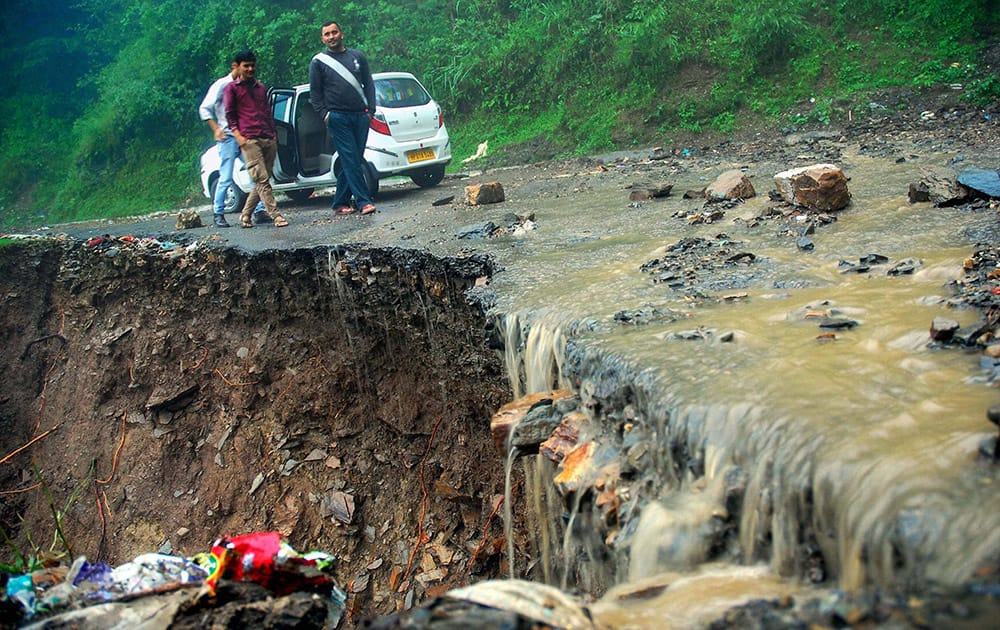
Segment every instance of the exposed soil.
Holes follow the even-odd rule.
[[[438,257],[419,251],[362,245],[248,252],[225,246],[162,249],[139,241],[109,241],[93,247],[73,238],[62,241],[26,241],[0,250],[0,333],[7,351],[0,361],[0,420],[6,429],[0,439],[0,524],[12,541],[0,558],[10,564],[18,555],[48,554],[65,562],[80,554],[115,565],[155,549],[188,556],[208,549],[217,536],[260,530],[280,530],[301,552],[316,548],[337,555],[336,579],[349,593],[348,625],[396,611],[463,583],[503,574],[504,533],[494,511],[503,492],[503,469],[489,436],[489,416],[511,397],[500,355],[488,347],[486,307],[467,291],[497,271],[492,261],[473,255]],[[913,150],[960,151],[982,167],[997,165],[1000,107],[969,108],[952,93],[881,95],[837,129],[750,129],[734,138],[691,137],[667,146],[663,167],[685,168],[692,162],[786,162],[806,151],[822,160],[835,160],[846,141],[858,143],[867,154],[904,158]],[[568,194],[566,180],[553,181],[553,173],[573,165],[591,166],[629,157],[625,153],[523,167],[508,179],[522,197],[554,189]],[[542,141],[485,161],[487,168],[533,162],[555,151]],[[970,304],[984,308],[982,287],[966,287]],[[645,149],[629,154],[634,160],[649,156]]]
[[[3,255],[2,292],[6,305],[0,326],[4,339],[1,452],[10,454],[36,436],[43,436],[0,468],[2,527],[24,553],[83,554],[115,566],[145,552],[160,550],[189,556],[209,549],[214,537],[277,529],[300,551],[323,550],[338,556],[337,581],[350,592],[352,616],[391,612],[408,599],[498,571],[500,523],[487,526],[495,495],[502,494],[500,459],[492,454],[488,416],[508,398],[499,358],[482,344],[483,308],[467,302],[463,293],[492,268],[481,259],[445,260],[398,250],[344,250],[331,262],[326,249],[272,252],[250,256],[228,248],[167,255],[139,247],[98,248],[69,243],[9,246]],[[418,535],[427,539],[418,554]]]

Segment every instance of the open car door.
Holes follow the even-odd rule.
[[[307,177],[316,177],[329,173],[331,167],[333,150],[326,123],[322,119],[312,106],[309,97],[308,89],[297,92],[293,114],[293,118],[297,142],[300,175]]]
[[[300,170],[300,162],[298,144],[296,133],[292,123],[294,116],[295,89],[286,88],[271,88],[269,94],[277,135],[277,154],[274,167],[274,178],[277,183],[293,181]]]

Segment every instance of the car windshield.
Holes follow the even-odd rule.
[[[418,82],[411,78],[405,77],[397,78],[381,78],[375,80],[376,101],[378,106],[391,108],[421,106],[430,102],[431,97]]]

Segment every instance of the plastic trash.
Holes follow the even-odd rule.
[[[121,593],[131,593],[151,589],[168,584],[202,582],[208,577],[208,572],[192,560],[180,557],[148,552],[137,557],[132,561],[117,567],[111,571],[112,589]]]
[[[279,597],[300,590],[309,590],[318,586],[333,585],[332,579],[329,573],[332,569],[334,558],[328,554],[316,551],[303,555],[291,547],[278,532],[258,532],[229,538],[225,537],[218,539],[213,545],[211,553],[215,568],[205,582],[214,589],[220,579],[239,581],[252,581],[271,590]]]
[[[8,598],[21,604],[29,615],[33,614],[35,609],[35,592],[33,582],[30,574],[10,577],[7,583],[7,596]]]

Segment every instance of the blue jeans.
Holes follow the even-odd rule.
[[[219,177],[215,194],[213,211],[215,215],[224,215],[224,203],[226,194],[233,181],[233,174],[235,159],[240,153],[239,147],[236,139],[232,136],[227,134],[224,140],[217,142],[220,158]]]
[[[213,202],[213,213],[218,216],[224,216],[224,206],[226,193],[233,183],[233,174],[236,157],[240,155],[240,149],[236,140],[232,135],[227,134],[225,140],[216,142],[220,156],[219,177]],[[264,211],[264,204],[260,201],[254,211]]]
[[[337,176],[335,196],[333,203],[334,208],[350,205],[352,194],[356,205],[359,209],[372,202],[364,176],[363,165],[364,155],[369,129],[370,119],[367,113],[329,111],[328,123],[329,132],[340,160],[341,168]]]

